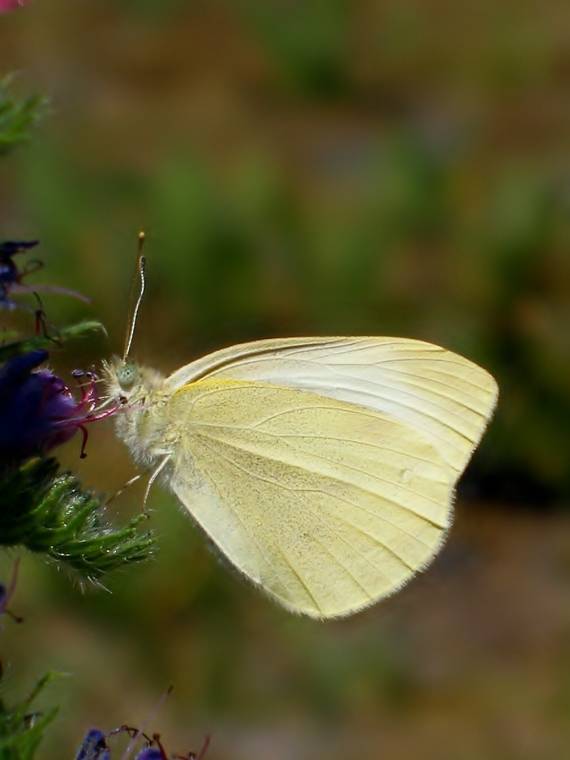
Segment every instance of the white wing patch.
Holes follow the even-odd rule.
[[[209,355],[175,372],[167,381],[167,387],[174,390],[202,378],[261,381],[287,387],[301,389],[379,412],[404,424],[431,443],[454,471],[457,479],[465,468],[484,431],[497,400],[497,386],[493,378],[482,368],[454,353],[425,342],[398,338],[357,337],[353,338],[306,338],[260,341],[224,349]]]
[[[200,525],[236,567],[291,610],[320,618],[347,615],[395,591],[430,561],[437,552],[449,525],[452,491],[456,476],[435,447],[412,427],[383,413],[311,392],[279,387],[268,383],[211,378],[186,385],[172,396],[169,406],[172,424],[181,434],[170,485]]]

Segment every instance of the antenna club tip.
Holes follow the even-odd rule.
[[[138,234],[138,246],[139,254],[143,249],[146,237],[146,234],[144,230],[140,230]]]

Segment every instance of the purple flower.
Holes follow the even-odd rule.
[[[165,760],[165,755],[163,753],[161,749],[148,747],[144,749],[136,756],[136,760]]]
[[[83,388],[81,397],[77,400],[61,378],[48,369],[37,369],[48,359],[48,353],[41,349],[9,359],[0,369],[0,461],[15,461],[46,453],[51,449],[66,442],[80,429],[83,435],[81,457],[85,457],[85,446],[88,438],[86,424],[113,414],[117,409],[112,408],[100,413],[94,412],[97,400],[94,376],[85,372],[88,382]]]
[[[23,253],[36,246],[39,241],[33,241],[5,241],[0,244],[0,308],[12,310],[19,306],[10,298],[10,294],[29,294],[41,292],[55,293],[72,297],[89,303],[89,299],[77,292],[66,288],[44,284],[30,286],[23,283],[23,278],[43,267],[43,262],[39,260],[28,261],[21,270],[12,259],[16,254]]]
[[[98,729],[91,729],[86,735],[80,747],[76,756],[76,760],[111,760],[110,752],[106,740],[105,734]]]
[[[22,278],[27,271],[21,271],[13,260],[13,256],[36,246],[39,241],[6,241],[0,244],[0,306],[11,309],[17,307],[8,297],[9,292],[17,286],[21,284]]]
[[[91,729],[86,735],[76,756],[75,760],[111,760],[111,756],[108,741],[117,734],[126,733],[131,737],[131,741],[121,757],[130,757],[133,750],[134,743],[139,738],[144,740],[147,746],[138,752],[134,760],[167,760],[171,757],[181,760],[203,760],[209,745],[209,736],[205,740],[201,750],[197,754],[191,751],[183,756],[177,754],[169,757],[158,734],[153,734],[151,738],[146,733],[141,733],[138,729],[123,725],[106,735],[98,729]]]
[[[77,753],[75,760],[111,760],[111,755],[106,735],[98,729],[95,728],[88,731]],[[134,760],[168,760],[167,756],[162,748],[147,747],[140,751]],[[116,733],[122,729],[110,733]]]

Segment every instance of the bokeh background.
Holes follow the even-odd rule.
[[[441,760],[563,758],[570,747],[570,194],[570,7],[566,1],[429,0],[185,0],[38,0],[0,21],[0,71],[17,71],[16,89],[49,95],[50,111],[31,143],[1,162],[0,211],[1,237],[40,238],[46,269],[35,279],[77,288],[94,299],[92,307],[54,296],[45,300],[50,319],[60,323],[86,316],[97,316],[108,326],[109,340],[93,339],[53,357],[59,371],[91,364],[121,347],[138,228],[147,229],[150,285],[137,337],[136,357],[167,372],[208,350],[233,342],[277,335],[365,333],[417,337],[445,345],[483,364],[497,376],[502,395],[496,416],[459,489],[456,520],[447,546],[431,568],[397,596],[353,619],[324,625],[292,617],[249,588],[217,559],[168,495],[157,488],[151,497],[161,550],[152,563],[108,579],[108,592],[89,590],[26,555],[14,606],[27,622],[2,631],[6,689],[20,695],[47,666],[70,674],[45,697],[63,708],[43,750],[49,760],[69,758],[87,727],[142,723],[171,682],[175,691],[152,721],[172,752],[194,749],[211,733],[210,760],[426,758]],[[67,446],[62,458],[91,487],[110,493],[135,471],[109,425],[92,431],[88,460],[79,462],[77,440]],[[113,506],[122,517],[140,508],[141,491],[134,488]]]

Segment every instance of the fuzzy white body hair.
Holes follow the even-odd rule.
[[[168,412],[168,401],[173,392],[164,389],[164,376],[154,369],[136,365],[137,379],[130,389],[126,390],[120,383],[117,374],[123,364],[117,359],[104,365],[104,372],[108,396],[122,405],[115,417],[115,426],[117,435],[126,445],[136,463],[146,469],[152,469],[172,451],[172,447],[176,442]]]

